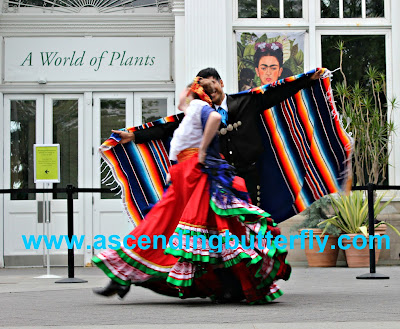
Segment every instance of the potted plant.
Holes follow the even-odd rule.
[[[308,264],[311,267],[332,267],[336,266],[337,259],[339,250],[337,246],[337,242],[340,231],[336,226],[328,226],[323,234],[323,232],[325,225],[319,226],[320,223],[330,217],[328,214],[329,210],[330,201],[329,197],[323,197],[315,202],[302,213],[304,217],[302,222],[293,228],[298,229],[300,234],[304,230],[306,231],[305,252]],[[325,233],[329,236],[323,252],[320,252],[316,239],[316,235],[322,238]],[[312,230],[313,249],[308,248],[310,244],[309,240]],[[336,247],[332,247],[333,244]]]
[[[347,130],[354,140],[353,151],[353,174],[355,185],[366,185],[367,183],[382,184],[387,182],[387,170],[389,163],[389,156],[393,146],[390,139],[395,131],[393,116],[397,103],[395,98],[391,100],[387,98],[386,81],[385,74],[370,66],[366,70],[364,78],[351,85],[347,83],[346,76],[343,67],[344,56],[346,48],[344,42],[339,41],[336,48],[340,51],[339,69],[342,76],[342,81],[335,84],[333,91],[338,101],[337,106]],[[332,206],[336,213],[335,217],[327,219],[324,223],[336,226],[347,234],[368,234],[368,204],[364,197],[362,192],[355,192],[347,196],[341,195],[337,198],[332,198]],[[375,212],[374,219],[391,200],[381,206],[382,195],[376,199],[374,206]],[[351,247],[345,252],[349,267],[356,266],[352,262],[353,257],[349,254],[357,249]],[[369,256],[368,247],[356,252],[364,252],[365,262],[363,266],[368,266]],[[376,222],[375,228],[383,228],[383,222]],[[387,225],[397,231],[393,226]]]
[[[326,224],[325,229],[333,225],[341,230],[342,233],[347,235],[346,239],[341,240],[345,249],[346,260],[349,267],[369,267],[369,248],[368,244],[364,248],[360,249],[355,248],[353,240],[361,240],[358,235],[368,236],[369,227],[368,222],[368,202],[362,191],[355,191],[347,195],[339,194],[335,197],[331,197],[331,205],[336,215],[323,221],[320,225]],[[382,204],[381,201],[385,194],[381,194],[374,202],[374,218],[393,200],[391,199]],[[400,233],[395,227],[385,221],[380,221],[375,224],[375,227],[385,224],[396,232],[400,237]],[[376,263],[379,258],[380,250],[376,246],[376,238],[375,241],[375,247]],[[356,246],[360,246],[359,242]]]

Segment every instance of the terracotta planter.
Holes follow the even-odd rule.
[[[386,234],[387,225],[385,224],[381,224],[381,225],[374,229],[374,232],[375,234],[384,235]]]
[[[313,244],[314,248],[309,250],[309,236],[308,232],[306,233],[307,237],[305,240],[305,252],[307,259],[309,267],[335,267],[337,260],[338,256],[339,248],[337,247],[338,237],[330,236],[328,238],[324,251],[320,253],[317,241],[315,238],[316,235],[320,235],[323,231],[320,229],[306,229],[299,230],[300,234],[304,230],[313,230]],[[331,245],[335,245],[335,249],[332,249]]]
[[[363,236],[360,234],[346,234],[350,238],[349,240],[345,239],[342,240],[343,247],[345,248],[349,245],[351,246],[345,250],[345,254],[348,267],[354,268],[363,267],[369,267],[369,250],[368,237],[367,240],[367,244],[365,248],[359,250],[353,247],[353,238],[358,235]],[[375,241],[375,257],[376,263],[378,262],[380,253],[380,249],[377,249],[377,241]],[[362,245],[362,239],[357,239],[357,245],[360,246]]]

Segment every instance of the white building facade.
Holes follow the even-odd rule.
[[[204,67],[216,67],[225,83],[225,92],[238,92],[238,36],[248,33],[258,36],[265,34],[280,35],[301,34],[301,61],[298,66],[305,71],[322,66],[327,42],[336,36],[364,36],[371,39],[378,38],[379,47],[383,48],[388,97],[400,96],[400,41],[400,4],[397,0],[178,0],[128,0],[124,1],[64,0],[45,1],[39,0],[0,0],[2,11],[0,15],[0,77],[0,114],[3,125],[0,137],[0,189],[45,187],[44,183],[33,183],[33,145],[59,143],[61,150],[61,183],[50,186],[65,187],[67,183],[82,187],[102,187],[101,180],[105,178],[97,148],[110,133],[110,129],[137,125],[147,121],[176,113],[176,100],[180,90]],[[43,244],[37,249],[25,249],[21,235],[39,235],[45,232],[40,208],[45,197],[41,194],[0,195],[0,266],[20,266],[43,265],[44,255]],[[123,236],[133,228],[124,213],[118,196],[95,193],[81,193],[74,198],[74,234],[85,236],[83,248],[75,251],[76,264],[89,265],[93,252],[93,239],[98,234]],[[50,233],[57,236],[67,234],[66,195],[50,195]],[[400,185],[400,150],[394,146],[390,161],[389,180],[390,185]],[[51,251],[51,264],[66,264],[67,247]],[[400,115],[394,114],[395,124],[400,127]],[[394,137],[394,145],[400,144],[400,134]]]

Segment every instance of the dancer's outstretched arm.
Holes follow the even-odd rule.
[[[267,90],[264,94],[260,94],[262,106],[258,110],[264,111],[266,109],[276,105],[288,98],[292,96],[302,89],[310,86],[317,80],[322,77],[323,71],[320,69],[314,73],[310,75],[306,75],[296,80],[277,85],[272,88],[267,89]]]
[[[172,137],[175,130],[179,125],[180,122],[169,122],[167,123],[147,128],[148,129],[139,130],[134,132],[130,132],[118,130],[112,130],[113,133],[117,133],[121,138],[120,144],[122,144],[133,141],[137,144],[145,143],[154,140],[163,139],[167,137]]]

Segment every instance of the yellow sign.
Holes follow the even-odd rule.
[[[60,182],[60,159],[59,144],[34,144],[34,159],[35,183],[38,181],[56,182]]]

